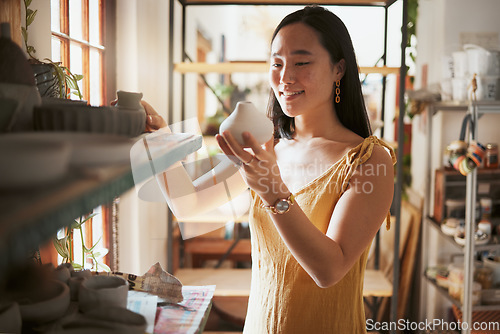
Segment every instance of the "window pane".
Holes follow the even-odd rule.
[[[55,62],[60,62],[61,60],[61,41],[58,39],[60,38],[52,37],[52,41],[51,46],[52,46],[51,55],[51,59]]]
[[[74,38],[79,39],[83,39],[82,26],[82,0],[70,0],[69,3],[69,27],[70,29],[69,34]]]
[[[52,31],[55,31],[60,32],[60,1],[58,0],[51,0],[51,27]]]
[[[90,97],[89,101],[91,105],[98,106],[103,104],[101,93],[102,82],[101,81],[101,56],[100,52],[94,49],[90,49],[90,64],[89,68],[90,72],[89,74],[90,92]]]
[[[82,47],[79,45],[71,42],[70,47],[70,69],[73,74],[83,74],[83,62]],[[78,82],[78,85],[82,94],[85,95],[83,88],[82,80]],[[79,99],[74,95],[72,93],[71,98],[74,99]]]
[[[92,44],[101,44],[100,33],[100,13],[99,0],[89,0],[89,42]]]

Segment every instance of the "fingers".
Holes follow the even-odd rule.
[[[146,121],[146,131],[153,131],[167,126],[166,122],[165,121],[156,111],[150,104],[143,100],[141,100],[141,104],[144,108],[147,116]]]
[[[161,128],[166,126],[166,123],[163,118],[159,115],[148,115],[146,119],[146,126],[153,130],[157,130]]]
[[[226,143],[227,147],[231,150],[232,154],[237,157],[244,163],[246,163],[251,160],[251,159],[253,155],[249,152],[245,151],[243,148],[236,140],[229,131],[224,131],[222,135],[222,137]]]
[[[215,135],[218,144],[221,149],[226,156],[231,157],[235,156],[231,149],[228,145],[222,135],[217,134],[216,137]]]
[[[253,136],[252,136],[250,132],[244,132],[243,131],[242,136],[246,145],[252,149],[257,158],[261,159],[265,158],[263,154],[266,152]]]

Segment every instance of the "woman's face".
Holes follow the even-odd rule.
[[[331,61],[330,55],[320,42],[318,34],[314,29],[303,23],[293,23],[280,29],[272,43],[271,50],[270,84],[283,111],[288,117],[294,117],[304,114],[315,114],[323,111],[332,112],[335,87],[335,81],[341,79],[342,73],[339,66],[340,62],[334,65]]]

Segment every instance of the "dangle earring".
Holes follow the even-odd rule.
[[[337,80],[335,84],[336,85],[335,92],[336,96],[335,97],[335,103],[340,103],[340,80]]]

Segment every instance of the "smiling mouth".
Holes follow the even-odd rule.
[[[294,96],[299,95],[305,92],[304,91],[303,89],[302,91],[290,92],[281,92],[281,95],[288,97],[289,96]]]

